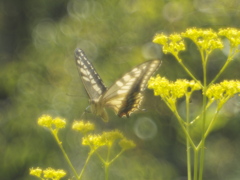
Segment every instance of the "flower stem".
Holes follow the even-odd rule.
[[[230,54],[227,59],[226,62],[223,66],[219,72],[215,77],[209,84],[208,86],[209,86],[214,83],[225,70],[229,63],[232,61],[235,54],[231,52],[231,49],[229,53]]]
[[[182,67],[189,75],[191,77],[197,82],[198,80],[196,78],[187,68],[182,62],[182,60],[177,56],[174,57],[178,60],[179,63]]]
[[[67,162],[75,175],[78,180],[78,175],[69,158],[62,145],[62,143],[59,139],[57,133],[58,132],[51,129],[51,131],[54,137],[57,142],[57,143],[61,150]]]
[[[91,150],[89,153],[89,154],[83,167],[80,174],[78,179],[80,180],[82,177],[82,176],[87,164],[88,164],[89,161],[94,152],[94,150]]]
[[[188,180],[191,180],[191,175],[192,177],[191,172],[191,146],[189,140],[189,138],[186,138],[186,142],[187,154],[187,168],[188,176]],[[190,96],[188,95],[186,95],[186,124],[187,122],[186,130],[188,134],[190,133],[189,128],[190,121],[189,116],[189,104]]]
[[[198,154],[199,150],[198,149],[194,149],[194,180],[197,180],[198,170],[198,158],[199,160]]]
[[[203,113],[202,124],[202,137],[201,139],[202,143],[200,153],[200,158],[199,175],[199,179],[197,180],[202,180],[203,171],[204,167],[204,162],[205,148],[205,135],[204,137],[205,132],[206,118],[206,113],[205,109],[207,104],[207,97],[205,96],[203,96],[203,100],[202,109]],[[205,94],[207,87],[207,66],[208,54],[204,55],[203,51],[199,51],[201,52],[202,63],[203,69],[203,94]],[[198,158],[197,162],[199,160]],[[198,153],[198,148],[197,151]]]

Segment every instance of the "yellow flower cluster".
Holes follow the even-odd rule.
[[[221,49],[223,48],[223,44],[219,36],[225,36],[230,42],[231,47],[234,48],[238,47],[240,43],[240,32],[237,28],[232,28],[220,29],[218,33],[213,31],[212,29],[208,29],[204,30],[199,28],[192,28],[185,30],[187,31],[180,34],[173,34],[169,36],[167,36],[163,34],[158,34],[153,38],[153,42],[159,44],[163,45],[163,50],[164,54],[171,53],[176,56],[177,56],[179,52],[185,50],[185,45],[183,39],[184,38],[188,38],[192,40],[198,47],[201,51],[206,51],[207,54],[209,54],[215,49]]]
[[[34,168],[36,169],[32,168],[30,170],[30,175],[36,176],[37,177],[41,177],[43,172],[43,170],[42,169],[38,167],[39,168]]]
[[[89,146],[95,150],[102,146],[106,145],[105,144],[102,139],[101,135],[98,135],[94,134],[92,135],[84,136],[82,139],[82,145]]]
[[[40,168],[31,168],[30,171],[30,175],[36,176],[37,177],[41,179],[45,179],[48,180],[46,179],[58,180],[62,178],[66,175],[66,172],[64,170],[58,169],[60,170],[55,170],[51,168],[46,168],[48,169],[43,170]]]
[[[175,104],[177,99],[180,98],[189,93],[192,93],[193,91],[200,90],[201,88],[201,84],[192,80],[190,81],[183,79],[178,79],[177,81],[173,82],[172,82],[168,80],[164,77],[160,77],[158,74],[155,78],[151,77],[148,83],[148,88],[154,90],[154,95],[156,96],[160,95],[162,99],[166,101],[170,104],[172,105]]]
[[[221,36],[225,36],[230,42],[230,46],[233,48],[235,48],[239,46],[240,42],[240,31],[238,29],[234,28],[228,28],[224,29],[220,29],[218,34]]]
[[[87,134],[89,132],[94,130],[95,128],[94,124],[89,122],[88,120],[88,122],[80,121],[74,121],[73,126],[72,124],[72,129],[80,132],[83,134]]]
[[[85,145],[89,146],[94,149],[96,150],[98,148],[102,146],[106,146],[111,147],[116,140],[121,139],[119,144],[124,150],[132,148],[136,147],[135,146],[135,145],[132,141],[128,140],[124,137],[122,133],[117,130],[113,131],[107,132],[103,132],[101,135],[89,135],[82,138],[82,144]]]
[[[170,53],[176,55],[181,51],[185,50],[185,46],[182,38],[180,34],[173,34],[168,37],[166,35],[162,34],[158,34],[154,37],[153,42],[156,43],[163,45],[163,51],[165,54]]]
[[[125,138],[123,138],[119,143],[120,147],[125,150],[133,148],[137,145],[132,141]]]
[[[240,92],[240,81],[234,80],[232,80],[228,81],[226,80],[218,84],[213,84],[207,88],[206,95],[210,101],[211,102],[215,101],[215,99],[218,103],[219,107],[221,107],[228,99],[232,97],[236,94]]]
[[[54,119],[51,116],[47,115],[42,115],[38,120],[38,124],[41,126],[49,128],[58,129],[65,128],[66,123],[65,119],[63,119],[58,117]]]
[[[207,51],[205,52],[210,53],[215,49],[222,49],[223,47],[222,41],[221,40],[218,36],[218,34],[211,29],[205,30],[194,28],[189,28],[191,29],[186,29],[188,30],[184,33],[182,33],[182,36],[185,37],[189,38],[202,50]]]

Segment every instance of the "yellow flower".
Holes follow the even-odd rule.
[[[230,44],[231,48],[235,48],[239,46],[240,42],[240,31],[238,29],[234,28],[228,28],[224,29],[220,29],[218,33],[221,36],[225,36],[230,42]]]
[[[37,167],[38,168],[33,169],[35,168],[31,168],[30,171],[30,175],[36,176],[37,177],[41,177],[43,171],[41,170],[43,169],[41,169]]]
[[[101,136],[99,135],[89,135],[82,138],[82,145],[89,146],[95,150],[100,147],[106,145]]]
[[[103,134],[101,136],[103,140],[106,144],[106,145],[110,146],[118,139],[119,139],[123,138],[123,134],[119,131],[118,130],[114,130],[114,131],[107,132],[103,132]]]
[[[236,94],[240,92],[240,81],[235,80],[237,81],[232,80],[228,81],[226,80],[218,84],[213,84],[210,86],[208,88],[205,94],[211,102],[216,100],[220,108],[229,98],[230,98],[234,96]]]
[[[130,149],[135,147],[136,145],[134,142],[125,138],[123,138],[119,143],[120,147],[124,150]]]
[[[158,74],[155,78],[151,77],[148,83],[148,88],[154,90],[154,95],[156,96],[160,95],[162,99],[166,101],[170,104],[173,105],[175,104],[177,99],[182,97],[188,93],[191,93],[196,90],[200,90],[201,88],[201,84],[198,82],[185,80],[183,79],[179,79],[174,82],[172,82],[168,81],[165,77],[160,77]]]
[[[43,171],[44,175],[45,178],[54,179],[54,180],[58,180],[65,176],[66,174],[67,173],[63,170],[55,170],[51,168],[47,168],[47,169]]]
[[[207,54],[209,54],[215,49],[222,49],[223,47],[222,41],[221,40],[218,36],[218,34],[211,29],[204,30],[195,28],[189,28],[191,29],[186,29],[188,30],[184,33],[182,33],[182,36],[189,38],[201,49],[199,50],[203,50],[207,52]]]
[[[47,115],[43,115],[39,118],[38,119],[38,123],[39,125],[44,127],[51,128],[53,119],[52,118],[51,116]]]
[[[54,119],[53,120],[52,124],[56,126],[54,127],[57,129],[65,128],[66,123],[65,119],[63,119],[59,117],[58,117]]]
[[[49,115],[42,115],[38,120],[38,124],[41,126],[46,127],[50,129],[58,129],[56,130],[63,128],[65,128],[66,123],[65,119],[60,118],[58,117],[54,119]]]
[[[84,134],[88,133],[89,131],[93,131],[95,128],[94,124],[89,122],[88,120],[88,122],[80,121],[74,121],[73,126],[72,124],[72,129],[80,132]]]
[[[153,40],[153,42],[158,44],[165,45],[168,41],[168,37],[166,35],[162,34],[159,34],[155,35],[155,36]]]
[[[166,35],[162,34],[158,34],[154,37],[153,42],[156,43],[163,45],[163,51],[165,54],[170,53],[176,55],[181,51],[185,50],[185,45],[182,38],[180,34],[173,34],[168,37]]]
[[[121,134],[118,130],[114,130],[116,131],[104,132],[100,135],[89,135],[82,138],[82,145],[87,145],[96,150],[98,148],[102,146],[112,146],[113,143],[118,139],[124,138],[123,137],[122,132]]]

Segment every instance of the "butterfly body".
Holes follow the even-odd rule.
[[[75,54],[76,63],[83,83],[89,97],[91,106],[91,111],[98,116],[102,117],[103,121],[108,121],[108,117],[107,113],[105,109],[107,107],[112,108],[119,117],[123,117],[124,116],[129,117],[131,113],[139,109],[143,97],[142,93],[146,86],[149,79],[154,72],[160,67],[161,61],[157,60],[153,60],[145,62],[139,65],[134,68],[129,72],[125,74],[110,87],[107,89],[103,82],[90,62],[84,53],[81,49],[76,49]]]

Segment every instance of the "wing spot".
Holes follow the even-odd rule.
[[[138,70],[140,69],[137,68],[135,68],[131,71],[134,72]]]
[[[123,86],[123,82],[119,81],[116,82],[116,83],[119,87]]]
[[[85,69],[81,68],[80,70],[82,74],[86,75],[87,73]]]
[[[125,89],[123,90],[119,90],[118,89],[117,94],[123,94],[127,92],[128,90],[129,89]]]
[[[131,76],[129,75],[125,75],[123,78],[124,81],[126,81],[130,80]]]
[[[99,90],[101,91],[97,85],[96,84],[92,86],[96,91],[100,91]]]
[[[96,82],[93,78],[91,81],[92,84],[96,84]]]
[[[90,82],[88,81],[90,81],[89,78],[88,78],[84,76],[82,78],[86,81]]]
[[[80,59],[78,59],[77,62],[78,64],[82,65],[82,63]]]

